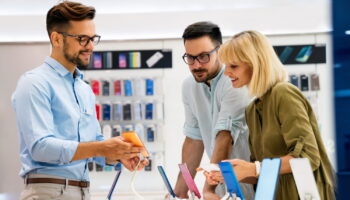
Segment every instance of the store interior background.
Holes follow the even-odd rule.
[[[102,41],[94,50],[129,50],[172,49],[172,69],[148,70],[114,71],[121,77],[149,76],[161,76],[164,99],[164,108],[165,116],[162,131],[165,149],[164,165],[171,183],[175,185],[178,169],[177,164],[181,162],[181,148],[184,137],[182,131],[184,116],[181,98],[181,83],[190,73],[187,66],[181,58],[184,52],[183,42],[181,38],[182,33],[186,26],[194,22],[208,20],[218,24],[221,28],[225,41],[234,34],[244,30],[257,30],[267,35],[274,45],[315,44],[326,44],[326,63],[315,66],[304,65],[293,68],[288,67],[288,71],[311,70],[316,70],[320,75],[321,84],[320,99],[322,135],[332,162],[335,167],[335,145],[334,140],[332,72],[331,19],[331,0],[215,0],[178,0],[174,1],[154,0],[147,1],[137,0],[122,1],[94,0],[80,0],[84,4],[94,6],[98,12],[95,19],[97,33],[102,36]],[[45,26],[45,13],[58,1],[38,0],[33,1],[17,0],[8,1],[0,0],[0,6],[0,161],[0,200],[7,199],[16,199],[23,188],[23,181],[18,175],[20,167],[19,156],[19,142],[14,113],[11,106],[11,95],[21,74],[41,64],[46,56],[51,52]],[[113,180],[113,176],[107,176],[102,179],[92,176],[92,190],[94,199],[104,199],[107,193],[107,188]],[[162,188],[154,190],[154,195],[158,197],[165,193],[165,188],[161,183],[161,178],[157,177],[153,180],[139,180],[136,184],[138,190],[143,191],[145,185],[160,184]],[[107,71],[94,72],[90,71],[85,75],[99,77],[110,77],[111,73]],[[203,175],[197,174],[196,181],[201,189],[204,180]],[[121,179],[116,188],[130,185],[128,179]],[[129,193],[125,192],[125,199],[131,198]],[[207,163],[208,159],[204,156],[203,163]],[[141,175],[137,178],[142,179]]]

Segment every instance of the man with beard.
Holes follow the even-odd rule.
[[[220,29],[217,25],[210,22],[198,22],[188,26],[183,33],[185,52],[183,59],[188,66],[193,76],[188,77],[183,83],[182,92],[182,96],[185,109],[185,118],[184,131],[185,139],[182,149],[182,163],[186,163],[192,176],[196,176],[196,169],[200,164],[205,149],[211,163],[217,163],[223,160],[231,158],[237,158],[248,160],[250,155],[248,143],[248,132],[245,121],[244,112],[246,106],[249,102],[249,98],[247,89],[232,89],[231,80],[223,75],[224,67],[219,62],[217,55],[217,51],[222,43],[222,38]],[[211,185],[206,182],[203,188],[203,198],[209,200],[219,200],[225,191],[223,184],[215,185]],[[188,198],[188,189],[179,173],[175,189],[176,195],[180,198]],[[244,194],[247,199],[253,199],[253,191],[252,187],[246,184],[240,184]]]
[[[100,125],[96,118],[95,103],[95,98],[90,87],[83,80],[83,75],[76,66],[88,66],[94,46],[99,43],[100,37],[95,32],[95,26],[93,20],[95,13],[95,9],[75,2],[64,1],[50,9],[47,14],[47,29],[52,47],[51,55],[45,59],[44,64],[24,74],[20,79],[12,99],[13,106],[15,110],[20,137],[20,156],[22,164],[20,175],[24,178],[25,188],[21,195],[20,199],[90,199],[89,186],[88,162],[93,160],[101,165],[108,164],[113,164],[119,161],[130,170],[134,170],[139,160],[138,153],[143,149],[137,148],[117,137],[109,139],[104,139],[101,133]],[[149,162],[144,159],[139,166],[141,168]]]

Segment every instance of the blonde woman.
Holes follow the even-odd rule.
[[[280,172],[280,176],[275,199],[283,199],[290,200],[299,199],[298,194],[291,170],[289,160],[293,158],[309,158],[316,181],[318,189],[323,200],[328,200],[335,199],[334,190],[334,177],[329,159],[322,141],[315,116],[309,103],[298,88],[287,82],[287,74],[282,64],[279,60],[267,38],[259,32],[253,31],[245,31],[236,35],[231,39],[222,45],[219,51],[219,58],[222,63],[226,64],[225,75],[231,78],[232,86],[235,88],[248,87],[251,96],[255,96],[255,98],[246,109],[246,118],[249,129],[249,142],[251,154],[251,162],[237,159],[230,161],[240,182],[256,184],[258,179],[255,161],[261,161],[265,158],[281,158],[282,162]],[[223,180],[220,174],[207,174],[207,181],[213,184]]]

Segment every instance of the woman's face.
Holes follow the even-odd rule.
[[[235,88],[240,88],[246,85],[248,85],[251,79],[252,75],[252,68],[247,65],[246,63],[238,62],[233,62],[235,63],[226,64],[224,75],[228,76],[231,79],[232,85]]]

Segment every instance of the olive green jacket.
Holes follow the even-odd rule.
[[[318,127],[317,121],[309,103],[297,87],[287,82],[280,82],[275,85],[261,97],[254,100],[246,109],[246,118],[250,133],[249,140],[252,161],[261,161],[265,158],[276,158],[288,155],[298,158],[308,158],[312,168],[320,195],[322,200],[330,200],[335,199],[334,194],[334,174],[323,143]],[[275,199],[280,200],[290,200],[299,199],[297,190],[292,173],[288,174],[280,175],[278,185],[276,190]]]

